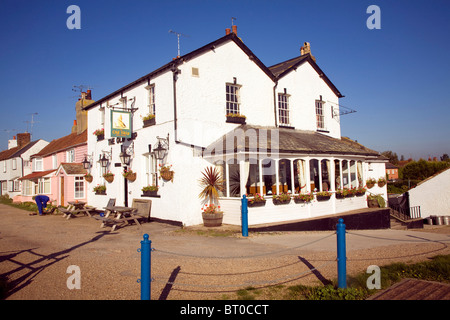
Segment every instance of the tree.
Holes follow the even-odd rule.
[[[450,160],[449,155],[445,153],[446,154],[442,154],[444,155],[440,157],[441,161],[444,161],[449,162]]]
[[[381,153],[384,156],[388,158],[390,163],[396,165],[399,163],[398,157],[397,154],[391,151],[385,151]]]

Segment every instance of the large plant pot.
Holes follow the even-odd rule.
[[[209,214],[202,212],[203,222],[204,226],[207,227],[217,227],[222,225],[223,217],[223,212],[218,212],[213,214]]]
[[[265,206],[266,202],[267,201],[256,201],[252,203],[250,202],[248,202],[247,205],[249,207],[260,207]]]

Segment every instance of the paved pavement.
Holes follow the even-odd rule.
[[[299,283],[310,284],[319,282],[320,277],[312,274],[310,268],[322,266],[321,277],[331,279],[336,278],[336,237],[334,231],[308,232],[294,232],[252,233],[246,238],[241,236],[237,226],[224,226],[217,229],[227,236],[198,235],[209,230],[199,226],[185,229],[161,223],[145,223],[140,227],[133,225],[110,232],[110,228],[100,229],[100,222],[89,217],[80,217],[67,220],[60,215],[42,216],[29,216],[28,212],[0,204],[0,274],[9,278],[12,288],[9,299],[139,299],[139,285],[136,281],[140,273],[140,256],[137,250],[145,233],[149,234],[154,250],[152,254],[152,275],[155,279],[152,289],[152,297],[171,299],[216,299],[235,290],[252,284]],[[372,264],[381,264],[393,261],[409,261],[424,259],[430,256],[449,253],[450,227],[444,226],[436,229],[418,231],[374,230],[348,231],[347,239],[348,272],[360,272]],[[66,281],[69,276],[66,269],[72,265],[79,266],[82,271],[82,290],[68,290]],[[248,280],[242,276],[252,276]]]

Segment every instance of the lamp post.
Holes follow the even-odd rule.
[[[131,156],[128,154],[127,153],[124,147],[122,145],[122,151],[119,156],[121,162],[124,167],[124,171],[128,170],[127,169],[127,167],[130,163]],[[124,206],[127,207],[128,207],[128,181],[125,176],[124,179]]]

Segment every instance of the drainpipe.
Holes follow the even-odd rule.
[[[177,138],[177,108],[176,89],[176,84],[177,78],[179,73],[181,73],[181,70],[179,70],[176,63],[174,63],[171,68],[171,70],[173,74],[173,89],[174,117],[174,137],[175,143],[179,143],[178,139]]]
[[[277,118],[277,112],[276,95],[276,90],[278,83],[278,81],[275,81],[275,84],[273,88],[274,104],[274,115],[275,127],[278,127]]]

